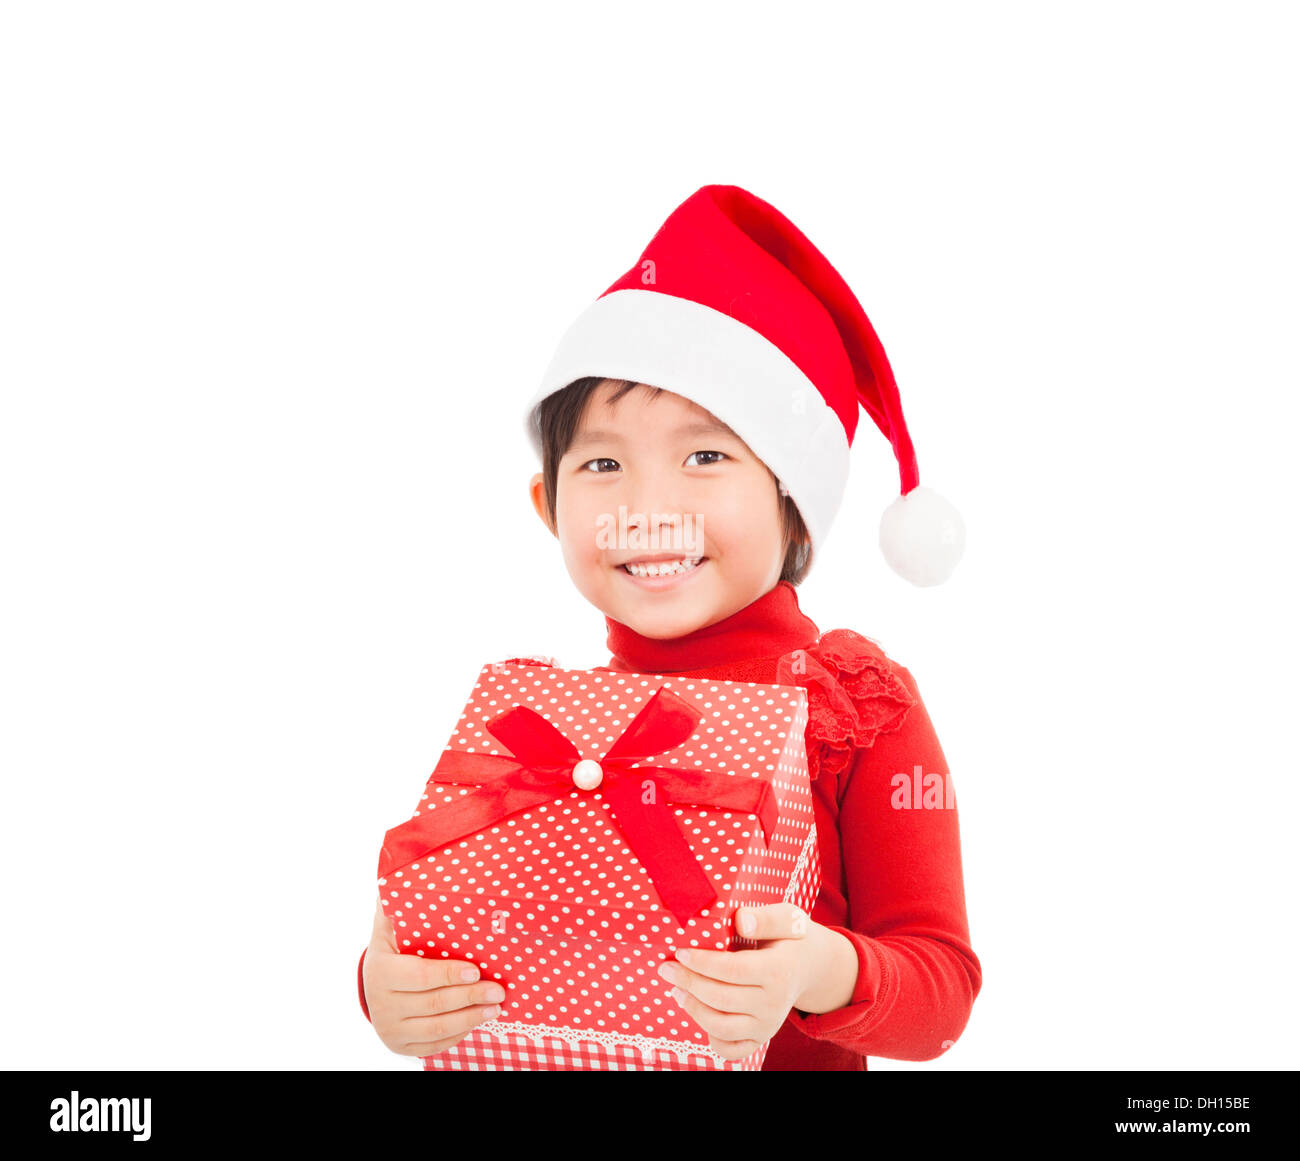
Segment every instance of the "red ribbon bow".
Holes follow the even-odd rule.
[[[705,806],[757,814],[767,842],[776,823],[777,798],[765,778],[748,778],[695,769],[635,765],[644,758],[678,747],[691,735],[703,716],[679,696],[661,685],[599,761],[603,776],[599,787],[615,825],[646,870],[664,904],[681,925],[719,899],[677,823],[669,804]],[[450,804],[422,813],[386,833],[378,870],[381,879],[446,844],[479,831],[511,815],[557,798],[574,789],[573,772],[582,755],[556,726],[527,706],[516,706],[487,722],[485,728],[511,751],[511,755],[479,754],[456,750],[444,751],[430,780],[479,784],[481,788]]]

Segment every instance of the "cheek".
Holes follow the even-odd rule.
[[[557,494],[557,531],[565,558],[571,561],[590,561],[598,555],[597,536],[597,517],[600,511],[599,503],[594,502],[592,497],[583,495],[580,488]]]
[[[757,548],[756,541],[773,541],[779,545],[781,536],[781,521],[780,510],[774,498],[761,488],[741,488],[722,496],[713,496],[702,517],[702,524],[705,536],[721,550],[748,546]]]

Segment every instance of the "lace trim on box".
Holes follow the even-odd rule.
[[[639,1050],[645,1064],[655,1064],[659,1052],[671,1053],[681,1064],[687,1064],[691,1056],[703,1056],[720,1065],[729,1063],[707,1046],[663,1038],[653,1038],[635,1034],[610,1032],[587,1029],[565,1029],[552,1026],[491,1020],[478,1025],[475,1031],[487,1032],[497,1042],[507,1042],[510,1036],[524,1036],[540,1048],[546,1040],[557,1039],[574,1048],[579,1048],[585,1043],[596,1043],[608,1049],[627,1045]]]

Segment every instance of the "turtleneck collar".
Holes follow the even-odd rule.
[[[816,624],[799,609],[796,588],[784,579],[762,596],[726,618],[676,638],[658,639],[646,637],[625,625],[606,616],[607,646],[611,653],[610,669],[627,672],[656,673],[682,673],[726,666],[762,658],[775,658],[815,642],[820,635]]]

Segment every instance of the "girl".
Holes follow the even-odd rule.
[[[810,917],[787,904],[738,911],[737,930],[759,948],[735,952],[693,949],[663,968],[680,1003],[725,1058],[741,1060],[771,1038],[763,1070],[866,1070],[868,1055],[923,1061],[941,1055],[962,1033],[983,980],[966,919],[956,807],[946,762],[911,673],[854,631],[824,633],[800,610],[795,587],[808,573],[841,501],[859,406],[864,406],[896,450],[903,489],[882,520],[881,548],[896,571],[918,584],[940,583],[958,562],[965,540],[959,515],[940,496],[921,486],[890,365],[857,299],[819,251],[776,209],[737,186],[705,186],[673,212],[635,265],[591,306],[568,331],[527,411],[527,430],[543,464],[530,483],[531,504],[557,539],[572,582],[605,616],[611,670],[805,686],[810,706],[806,738],[823,882]],[[474,965],[398,955],[391,927],[379,908],[371,943],[357,967],[361,1005],[388,1048],[445,1068],[436,1056],[495,1013],[503,989],[454,975]]]

